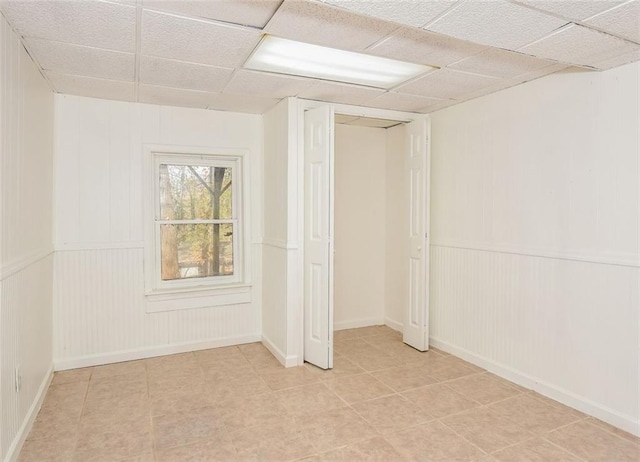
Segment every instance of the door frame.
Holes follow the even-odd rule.
[[[428,114],[424,114],[351,105],[296,98],[296,127],[288,127],[294,131],[296,139],[296,149],[297,153],[296,160],[290,167],[297,170],[297,186],[292,189],[296,191],[295,197],[289,197],[296,204],[297,218],[297,242],[298,252],[295,272],[299,275],[304,274],[304,210],[305,204],[304,185],[304,114],[306,110],[312,109],[322,106],[331,106],[336,114],[353,116],[394,120],[405,123],[411,122],[422,119],[427,121],[427,132],[430,137],[430,118]],[[295,281],[291,281],[296,287],[297,313],[295,327],[289,324],[288,329],[293,327],[295,331],[291,333],[298,347],[297,352],[298,365],[302,365],[304,361],[304,277],[298,277]],[[430,149],[427,147],[427,173],[430,177]],[[334,170],[332,165],[330,182],[333,190],[334,180]],[[427,188],[427,201],[430,201],[430,192]],[[427,274],[429,274],[429,268],[426,268]]]

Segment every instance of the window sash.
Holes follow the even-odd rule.
[[[155,287],[159,289],[173,289],[204,286],[217,286],[241,282],[243,277],[244,259],[243,245],[244,241],[242,226],[238,217],[242,217],[241,196],[241,188],[239,184],[242,180],[240,168],[240,158],[234,156],[233,160],[223,159],[214,155],[180,154],[171,154],[155,153],[153,173],[154,196],[154,273]],[[231,224],[233,228],[233,256],[234,274],[226,276],[213,276],[198,278],[187,278],[171,280],[162,280],[161,274],[162,268],[161,241],[161,226],[175,224]],[[231,218],[217,219],[165,220],[160,219],[161,204],[160,199],[160,168],[162,164],[170,165],[216,167],[231,169]]]

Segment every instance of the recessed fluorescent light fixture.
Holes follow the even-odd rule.
[[[289,40],[266,35],[253,53],[243,66],[248,69],[315,78],[388,89],[434,68],[426,66],[315,45]]]

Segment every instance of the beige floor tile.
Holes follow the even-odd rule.
[[[378,325],[376,326],[371,326],[359,328],[358,327],[357,332],[359,337],[375,336],[378,335],[389,334],[393,335],[397,332],[385,325]]]
[[[334,342],[338,342],[344,340],[356,338],[360,337],[360,335],[358,331],[358,329],[343,329],[345,330],[340,330],[334,331]]]
[[[90,381],[91,375],[93,368],[89,367],[87,368],[74,369],[63,371],[59,371],[54,373],[54,377],[51,385],[58,385],[68,383]]]
[[[83,418],[93,415],[97,415],[97,417],[120,413],[119,415],[133,414],[138,415],[149,412],[150,406],[150,401],[146,393],[137,393],[124,396],[99,396],[85,401],[82,413]]]
[[[150,398],[151,414],[155,416],[176,412],[214,405],[215,402],[206,388],[203,389],[198,388],[194,389],[180,389],[176,391],[166,393]]]
[[[334,352],[342,355],[346,355],[360,353],[365,354],[370,353],[372,348],[370,344],[361,338],[348,338],[344,340],[334,341]]]
[[[436,384],[414,389],[401,394],[405,397],[427,411],[436,418],[444,417],[471,409],[480,406],[480,403],[466,397],[442,384]]]
[[[272,391],[261,376],[256,373],[253,369],[251,369],[242,374],[236,374],[222,379],[210,378],[205,372],[205,382],[208,389],[214,402],[223,402],[246,396],[267,393]]]
[[[377,437],[347,446],[316,456],[315,460],[319,462],[329,462],[333,461],[338,462],[399,462],[408,461],[409,459],[396,450],[391,444],[381,437]]]
[[[320,380],[331,380],[336,378],[360,374],[366,372],[350,360],[343,356],[335,356],[334,361],[333,368],[328,370],[321,369],[311,364],[307,363],[304,366],[309,370],[319,376]]]
[[[253,369],[250,363],[242,353],[238,347],[225,347],[227,348],[212,349],[199,351],[194,353],[197,361],[201,368],[206,371],[214,371],[222,369],[230,372],[245,369]]]
[[[231,441],[204,440],[184,446],[163,450],[156,451],[156,458],[157,462],[230,462],[240,460]]]
[[[212,438],[224,432],[222,420],[220,411],[214,407],[205,407],[176,413],[166,414],[153,418],[153,424],[155,444],[156,449],[163,449],[186,445],[200,440]]]
[[[640,445],[640,438],[637,437],[625,431],[615,427],[607,423],[592,417],[588,418],[588,422],[601,428],[622,438],[632,442],[632,443]]]
[[[60,409],[53,412],[42,410],[38,413],[31,430],[27,436],[27,439],[54,439],[57,437],[63,438],[69,435],[77,432],[80,421],[80,414],[74,409],[70,411],[65,409]]]
[[[281,420],[284,416],[285,412],[271,392],[266,394],[257,395],[240,398],[224,403],[218,404],[225,428],[231,432],[250,427],[271,425]]]
[[[94,367],[91,378],[94,379],[124,375],[135,375],[144,376],[146,373],[145,364],[145,360],[138,360],[136,361],[132,361],[109,364],[101,366]]]
[[[56,412],[61,411],[80,414],[85,400],[89,382],[72,382],[49,387],[41,409],[47,411]]]
[[[261,374],[263,379],[272,390],[278,390],[295,387],[320,381],[319,377],[308,370],[307,368],[301,366],[299,367],[294,367],[273,371],[268,371]]]
[[[379,436],[378,432],[352,409],[346,407],[329,411],[296,418],[296,423],[301,430],[309,439],[318,453],[329,451],[349,444]]]
[[[369,374],[363,374],[339,378],[325,382],[335,393],[348,403],[352,404],[359,401],[372,399],[395,393],[393,390],[374,377]]]
[[[534,435],[510,421],[504,419],[494,414],[486,407],[474,409],[450,416],[440,421],[465,438],[486,452],[490,453],[518,443],[534,437]]]
[[[455,462],[475,461],[486,455],[484,452],[464,439],[440,422],[434,421],[385,436],[385,439],[401,453],[417,461],[444,462],[457,461]]]
[[[360,367],[367,371],[377,371],[397,366],[404,363],[405,361],[379,350],[374,349],[370,347],[366,353],[348,353],[344,355]]]
[[[152,398],[160,397],[167,394],[182,392],[206,393],[207,388],[205,375],[201,372],[197,372],[194,374],[188,375],[168,376],[160,378],[149,378],[148,384],[149,396]]]
[[[84,434],[91,433],[106,433],[111,431],[129,428],[135,431],[141,429],[149,428],[151,421],[149,414],[149,407],[141,408],[119,406],[112,409],[88,414],[83,414],[80,420],[79,431]]]
[[[437,380],[430,376],[424,368],[416,364],[409,364],[370,373],[379,380],[396,391],[401,392],[431,384],[435,383]]]
[[[146,428],[136,428],[125,426],[101,433],[93,432],[81,432],[78,439],[77,447],[74,453],[74,460],[78,462],[92,461],[111,461],[134,457],[143,454],[149,453],[153,450],[150,426],[146,426]]]
[[[155,456],[153,452],[148,453],[134,456],[129,458],[123,459],[118,462],[155,462],[156,460]]]
[[[96,399],[111,398],[116,399],[123,398],[128,396],[142,394],[146,395],[148,392],[148,386],[146,376],[142,375],[133,374],[131,375],[120,375],[94,379],[90,381],[86,399],[90,401]]]
[[[24,444],[18,458],[18,462],[39,462],[68,461],[72,460],[74,450],[77,440],[77,433],[70,433],[66,435],[52,435],[48,437],[36,439],[27,439]]]
[[[323,383],[315,383],[313,384],[277,391],[273,395],[287,415],[294,416],[315,413],[343,407],[345,406],[345,402],[340,398]]]
[[[552,432],[545,437],[550,441],[587,461],[639,462],[640,458],[640,446],[617,436],[587,421],[580,421]]]
[[[491,455],[500,462],[578,462],[582,460],[563,449],[541,438],[534,438],[496,452]]]
[[[480,373],[447,382],[446,385],[456,391],[482,404],[488,404],[506,399],[523,393],[525,390],[520,387],[514,387],[509,382],[489,373]]]
[[[270,461],[288,461],[297,460],[315,453],[315,449],[307,437],[293,419],[283,419],[278,422],[267,425],[261,425],[240,430],[230,435],[240,459],[241,460]]]
[[[408,427],[424,423],[434,419],[432,416],[424,410],[400,395],[390,395],[390,396],[379,398],[372,400],[360,402],[353,405],[353,409],[377,430],[381,433],[386,433],[398,431]]]
[[[458,363],[455,363],[448,367],[435,371],[431,372],[431,376],[439,382],[446,381],[457,379],[463,377],[469,376],[480,373],[479,371]]]
[[[587,416],[560,404],[547,399],[533,393],[526,393],[489,405],[492,411],[503,418],[507,419],[536,434],[541,434],[582,419]]]
[[[193,353],[184,353],[182,354],[146,359],[147,374],[150,382],[172,378],[176,378],[184,376],[196,376],[202,372],[201,368]]]

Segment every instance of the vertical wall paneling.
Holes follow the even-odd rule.
[[[0,461],[15,458],[34,419],[51,377],[52,365],[52,223],[53,94],[4,18],[0,16],[0,282]]]
[[[640,258],[639,254],[640,182],[640,63],[598,73],[567,71],[442,110],[432,115],[432,205],[431,343],[464,356],[524,384],[636,434],[640,433],[640,318]]]
[[[54,360],[57,368],[67,368],[201,348],[260,340],[261,286],[261,245],[254,243],[262,234],[262,120],[260,116],[119,102],[63,95],[56,95],[56,163],[55,167],[56,245],[54,280],[55,293]],[[245,205],[250,212],[249,223],[253,243],[246,249],[252,288],[252,302],[247,304],[147,313],[144,291],[143,232],[145,205],[143,201],[143,148],[145,144],[246,149],[251,153],[247,167],[250,175]]]

